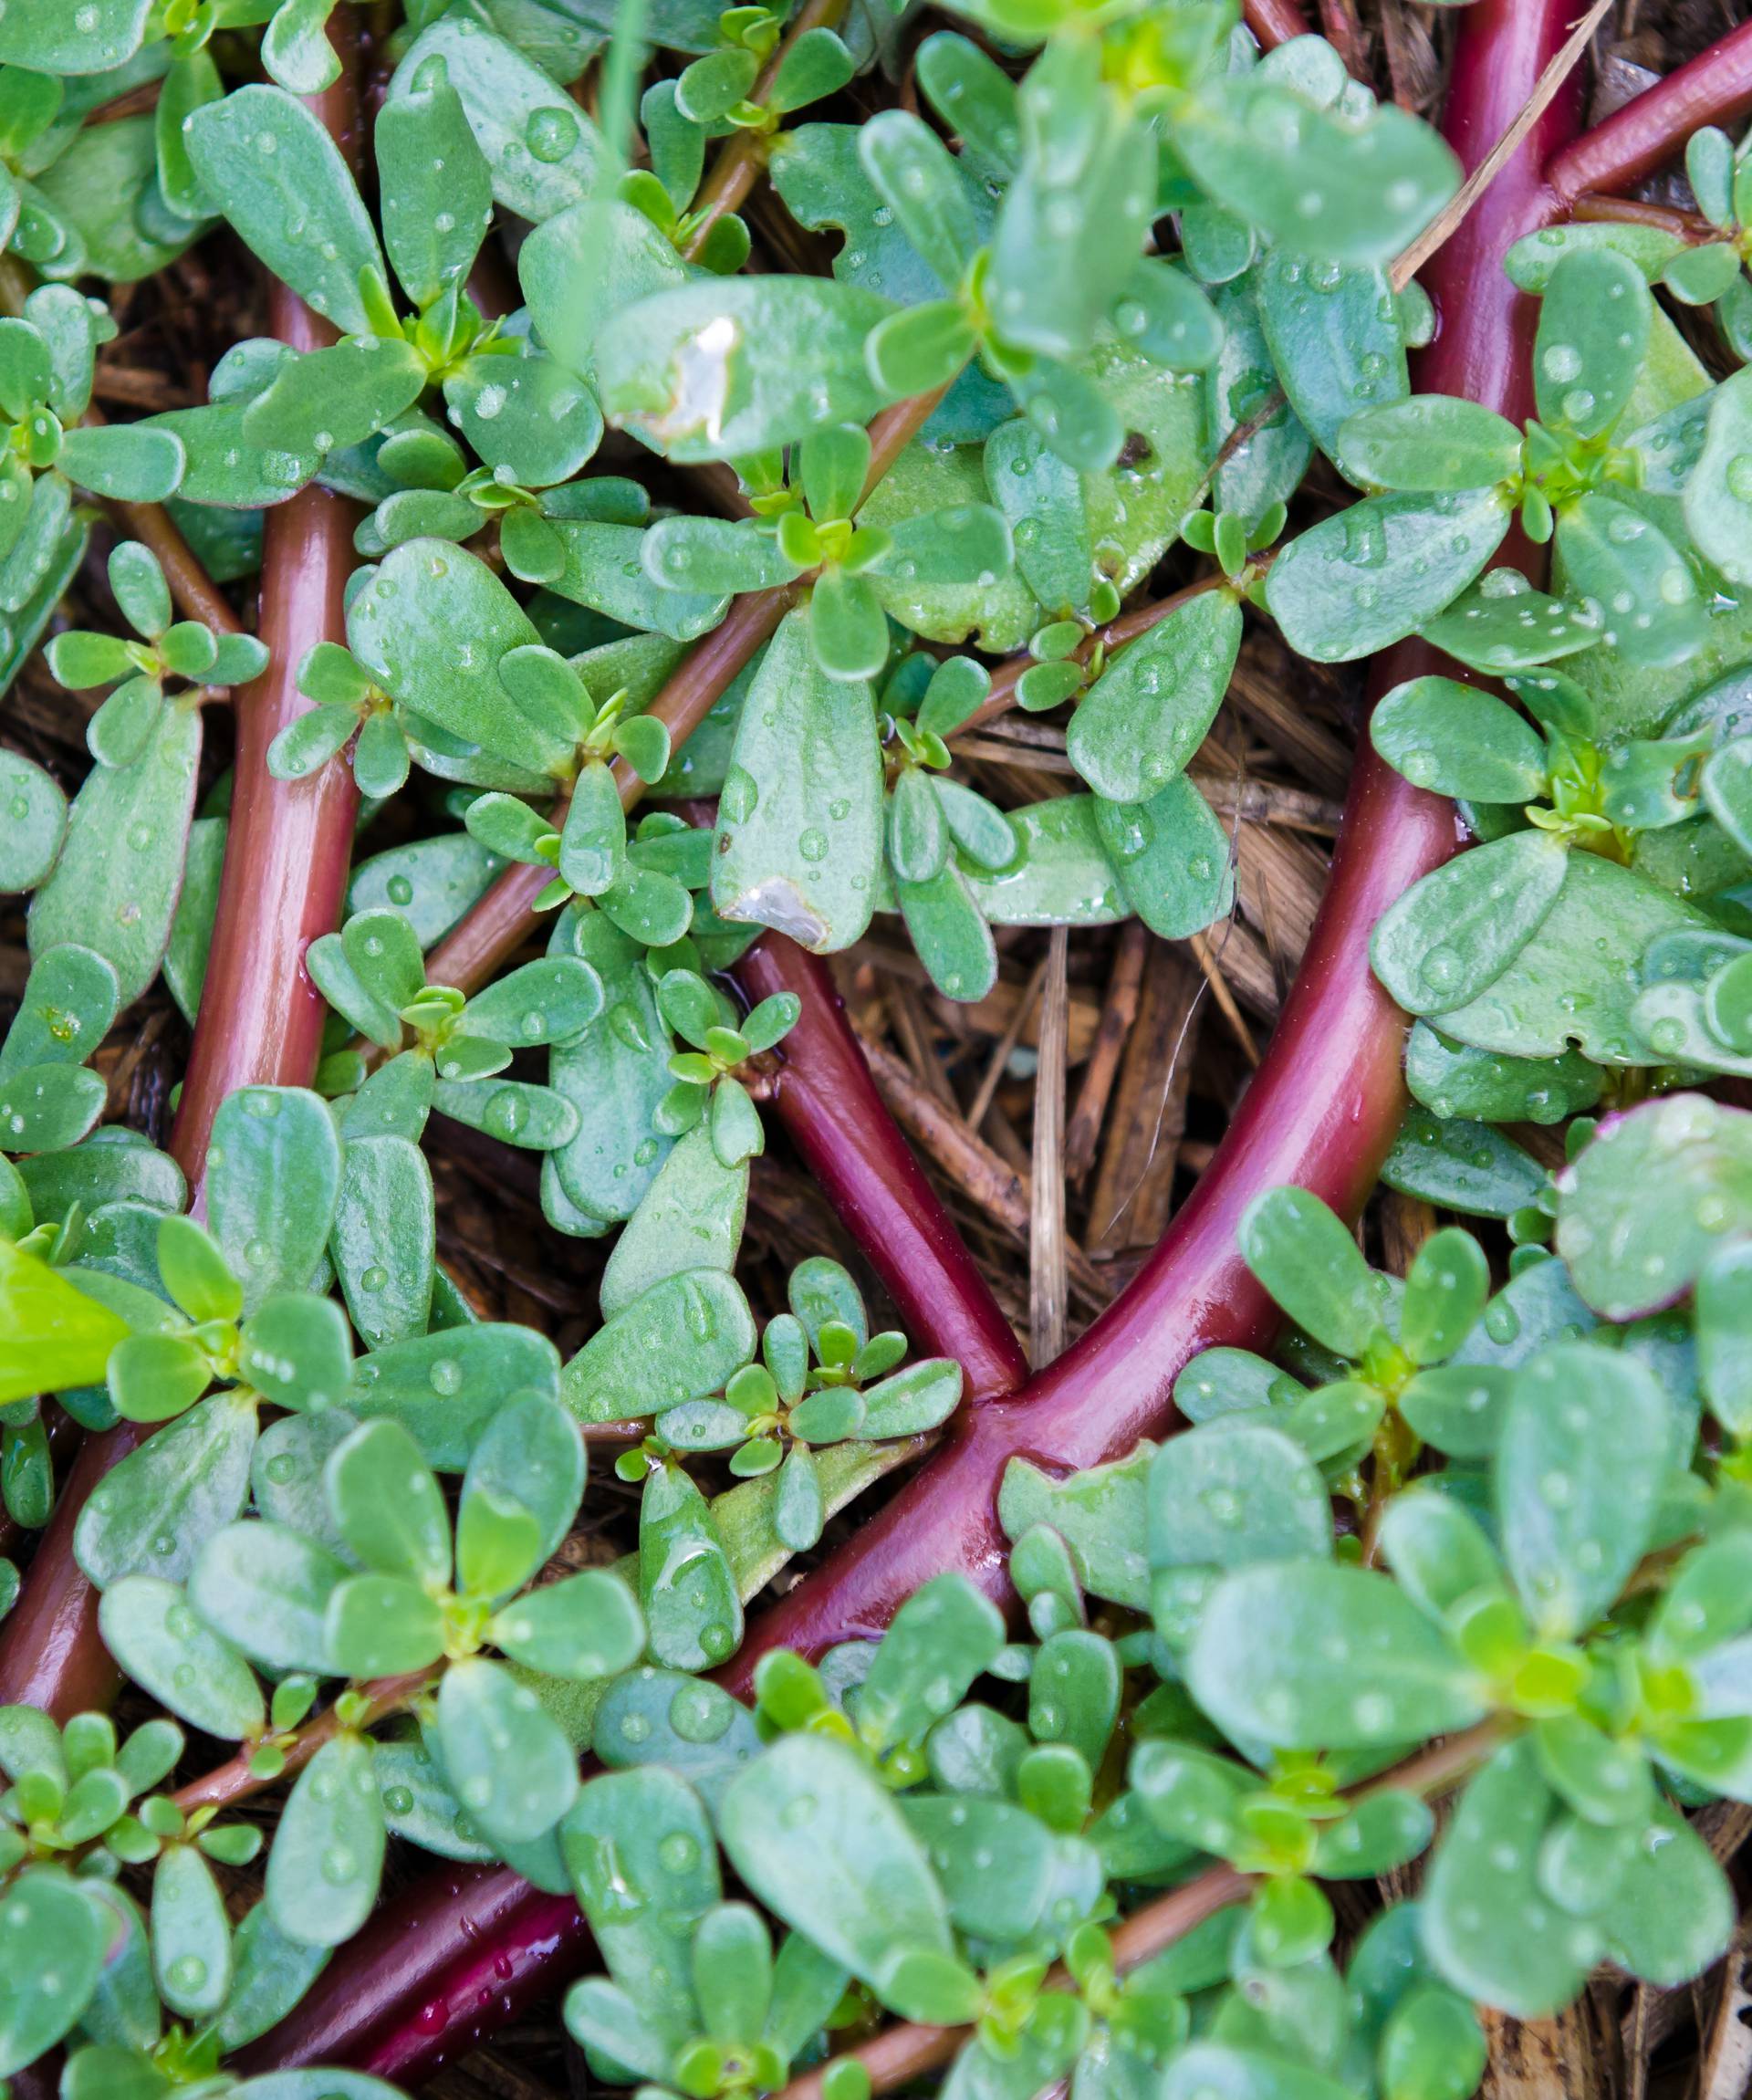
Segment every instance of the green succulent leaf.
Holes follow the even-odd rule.
[[[1548,1635],[1565,1639],[1583,1631],[1611,1605],[1651,1536],[1670,1437],[1666,1405],[1654,1377],[1635,1361],[1583,1343],[1546,1350],[1519,1374],[1505,1416],[1496,1471],[1497,1506],[1506,1556],[1524,1604]]]
[[[558,1722],[544,1709],[533,1690],[500,1666],[476,1657],[453,1666],[444,1675],[438,1694],[438,1739],[447,1776],[471,1818],[496,1844],[527,1843],[542,1835],[563,1818],[578,1795],[579,1781],[576,1755]]]
[[[1194,597],[1118,656],[1079,702],[1067,735],[1067,756],[1098,796],[1115,803],[1144,803],[1189,762],[1210,727],[1228,685],[1240,645],[1242,622],[1238,606],[1227,591],[1212,590]]]
[[[46,1866],[19,1878],[0,1899],[0,1928],[11,1951],[0,1991],[0,2074],[8,2076],[27,2067],[61,2040],[80,2016],[96,1986],[110,1938],[103,1917],[70,1876]]]
[[[1582,1300],[1610,1318],[1622,1321],[1669,1304],[1689,1290],[1725,1233],[1739,1226],[1752,1202],[1752,1118],[1694,1094],[1678,1094],[1607,1123],[1559,1180],[1558,1245]]]
[[[915,1999],[908,1984],[907,1958],[923,1954],[938,1963],[953,1961],[946,1907],[923,1850],[894,1803],[845,1747],[818,1738],[790,1735],[778,1741],[726,1788],[719,1811],[721,1841],[739,1876],[766,1906],[908,2017]]]
[[[1479,574],[1505,536],[1510,513],[1499,491],[1488,487],[1439,494],[1391,494],[1364,499],[1292,540],[1273,564],[1265,585],[1267,605],[1294,649],[1319,662],[1346,662],[1378,652],[1438,616]]]
[[[1364,1260],[1351,1234],[1319,1199],[1298,1188],[1278,1188],[1257,1197],[1244,1216],[1237,1236],[1245,1259],[1283,1310],[1316,1340],[1343,1357],[1360,1358],[1384,1323],[1384,1304],[1380,1283]]]
[[[1705,438],[1695,465],[1684,486],[1684,507],[1685,526],[1700,553],[1733,581],[1752,581],[1752,568],[1746,552],[1747,526],[1752,520],[1752,466],[1745,463],[1752,449],[1752,393],[1740,372],[1726,379],[1710,396]]]
[[[266,1719],[266,1705],[253,1671],[229,1643],[203,1625],[180,1589],[154,1575],[138,1574],[113,1583],[100,1599],[99,1621],[105,1645],[131,1678],[182,1719],[221,1740],[239,1740],[260,1729]]]
[[[1441,1016],[1476,998],[1498,979],[1537,934],[1554,905],[1570,864],[1562,842],[1549,832],[1529,829],[1476,847],[1422,880],[1382,917],[1371,942],[1371,958],[1377,975],[1395,998],[1411,1012]]]
[[[1459,1654],[1389,1580],[1367,1570],[1301,1561],[1270,1562],[1231,1572],[1215,1587],[1204,1607],[1186,1664],[1188,1684],[1201,1708],[1225,1730],[1286,1749],[1388,1746],[1465,1727],[1486,1711],[1485,1691]]]
[[[1534,353],[1534,381],[1539,417],[1547,425],[1587,439],[1612,429],[1629,400],[1648,350],[1653,304],[1643,274],[1625,257],[1605,247],[1562,256],[1544,289]]]
[[[742,1604],[719,1531],[703,1495],[686,1473],[675,1466],[658,1467],[647,1478],[640,1516],[639,1579],[640,1596],[652,1659],[673,1669],[701,1670],[725,1661],[740,1642],[743,1621]]]
[[[323,1746],[298,1777],[286,1803],[266,1865],[266,1900],[273,1923],[287,1939],[307,1946],[335,1947],[352,1936],[369,1916],[378,1895],[386,1836],[369,1741],[358,1735],[342,1734]]]
[[[864,366],[863,338],[890,309],[878,296],[826,279],[781,277],[714,279],[656,292],[615,313],[596,338],[596,367],[602,408],[611,422],[632,429],[677,462],[729,459],[797,440],[831,423],[868,422],[882,402]]]
[[[367,331],[371,325],[358,287],[361,270],[385,270],[376,235],[339,150],[315,114],[279,87],[250,85],[193,111],[183,133],[196,175],[206,195],[221,202],[234,227],[271,271],[294,287],[313,308],[345,332]]]
[[[792,612],[769,645],[743,710],[719,810],[712,878],[713,906],[723,918],[772,926],[819,953],[840,949],[861,935],[874,905],[881,847],[881,758],[869,685],[828,677],[815,663],[805,613]],[[823,811],[834,830],[819,827]]]
[[[1320,256],[1341,263],[1385,265],[1406,246],[1457,187],[1459,171],[1451,152],[1432,132],[1390,104],[1358,122],[1314,108],[1289,86],[1267,78],[1262,72],[1228,77],[1217,92],[1197,99],[1176,128],[1175,141],[1204,191],[1294,254]]]

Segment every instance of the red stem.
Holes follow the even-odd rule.
[[[214,935],[189,1065],[169,1146],[188,1179],[197,1208],[212,1120],[223,1098],[247,1084],[308,1084],[315,1071],[327,1007],[302,967],[308,942],[339,923],[359,799],[349,766],[338,760],[305,782],[278,782],[266,770],[266,749],[278,730],[309,706],[294,684],[298,661],[317,640],[344,636],[341,590],[354,561],[351,541],[356,507],[315,486],[267,513],[259,631],[272,655],[264,674],[237,695],[235,779]],[[103,1475],[141,1441],[142,1430],[129,1424],[86,1440],[32,1563],[18,1603],[0,1630],[0,1703],[28,1702],[60,1718],[110,1702],[118,1678],[96,1627],[97,1593],[79,1572],[72,1553],[72,1531],[86,1499]],[[329,326],[276,283],[269,309],[273,333],[300,351],[334,341]],[[310,105],[346,147],[356,120],[351,64],[344,64],[339,81]]]
[[[800,1019],[781,1044],[772,1103],[824,1195],[881,1278],[917,1347],[963,1363],[965,1400],[977,1405],[1017,1390],[1027,1378],[1027,1361],[990,1290],[880,1097],[826,964],[781,935],[768,933],[748,951],[733,973],[751,1001],[788,991],[801,1000]]]
[[[506,1868],[452,1867],[430,1874],[376,1912],[367,1928],[326,1970],[288,2019],[227,2064],[244,2076],[307,2064],[343,2063],[388,2080],[415,2084],[474,2048],[531,2005],[551,1995],[558,1980],[578,1970],[592,1944],[588,1925],[569,1895],[545,1895]]]
[[[1619,109],[1589,132],[1561,148],[1547,162],[1547,177],[1560,204],[1567,207],[1586,193],[1622,191],[1680,152],[1691,133],[1704,125],[1731,123],[1752,110],[1752,21],[1736,27],[1704,52]]]
[[[1268,50],[1299,37],[1311,33],[1311,27],[1298,0],[1244,0],[1243,12],[1246,26],[1264,49]]]
[[[994,1593],[1003,1588],[1005,1548],[994,1503],[1005,1466],[1019,1455],[1067,1470],[1118,1456],[1172,1420],[1172,1381],[1194,1350],[1220,1342],[1264,1343],[1276,1315],[1236,1251],[1235,1224],[1255,1195],[1286,1181],[1310,1187],[1350,1216],[1365,1201],[1401,1118],[1403,1018],[1376,986],[1367,962],[1368,934],[1382,910],[1455,848],[1452,809],[1386,769],[1363,744],[1328,890],[1300,974],[1268,1051],[1217,1157],[1138,1280],[1091,1331],[1019,1395],[962,1413],[943,1450],[809,1580],[763,1613],[722,1681],[743,1692],[758,1655],[781,1643],[815,1654],[836,1640],[880,1632],[900,1602],[929,1575],[961,1567]],[[563,1927],[564,1900],[522,1890],[507,1869],[483,1869],[466,1880],[446,1875],[444,1901],[415,1896],[381,1913],[350,1949],[343,1980],[330,1971],[271,2040],[263,2064],[343,2058],[387,2077],[415,2083],[565,1975],[588,1938],[580,1923]],[[1465,393],[1516,417],[1526,413],[1531,312],[1500,272],[1507,246],[1549,218],[1552,202],[1536,172],[1575,122],[1576,88],[1560,94],[1425,275],[1445,322],[1419,374],[1426,389]],[[1444,130],[1465,162],[1475,166],[1518,112],[1568,30],[1569,0],[1474,0],[1463,22]],[[1427,653],[1409,647],[1390,653],[1377,672],[1376,690],[1404,676]]]

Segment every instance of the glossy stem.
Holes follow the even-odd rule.
[[[1311,26],[1298,0],[1244,0],[1243,14],[1246,26],[1263,48],[1268,50],[1299,37],[1311,33]]]
[[[1017,1389],[1027,1378],[1027,1360],[985,1280],[878,1093],[827,965],[782,935],[769,932],[746,953],[732,973],[751,1002],[788,991],[801,1001],[799,1019],[779,1047],[771,1102],[811,1175],[887,1288],[917,1350],[958,1360],[964,1370],[963,1402],[977,1405]]]
[[[457,1866],[435,1870],[381,1906],[365,1928],[317,1980],[289,2018],[226,2063],[245,2077],[287,2067],[340,2063],[403,2085],[416,2084],[484,2041],[581,1968],[592,1945],[589,1929],[571,1896],[540,1892],[507,1868]]]
[[[267,769],[267,751],[277,734],[312,707],[295,684],[298,664],[316,642],[345,640],[344,588],[356,561],[351,539],[359,507],[328,490],[311,486],[266,513],[260,634],[271,652],[268,668],[237,697],[235,778],[212,946],[171,1148],[195,1188],[200,1183],[214,1117],[224,1099],[241,1087],[262,1084],[308,1086],[316,1070],[328,1008],[303,965],[312,940],[336,927],[341,915],[359,800],[350,766],[340,755],[305,779],[278,780]],[[322,347],[334,331],[280,287],[272,305],[276,333],[302,350]]]
[[[1326,897],[1284,1017],[1227,1138],[1151,1261],[1107,1314],[1020,1395],[964,1412],[939,1454],[809,1579],[760,1614],[722,1682],[745,1692],[756,1658],[777,1644],[817,1654],[839,1639],[879,1635],[902,1599],[932,1574],[962,1567],[995,1594],[1003,1589],[1004,1544],[994,1505],[1005,1466],[1021,1455],[1067,1469],[1124,1454],[1141,1436],[1171,1423],[1173,1379],[1195,1349],[1215,1342],[1265,1343],[1276,1323],[1271,1305],[1239,1259],[1233,1236],[1241,1210],[1261,1191],[1287,1181],[1308,1186],[1351,1216],[1364,1202],[1401,1119],[1403,1017],[1374,984],[1366,957],[1369,935],[1382,910],[1455,848],[1452,809],[1384,768],[1363,745]],[[344,1980],[326,1974],[287,2022],[257,2046],[256,2067],[338,2059],[412,2084],[568,1974],[589,1938],[575,1909],[499,1868],[436,1876],[381,1912],[349,1949]],[[1527,412],[1529,309],[1500,273],[1506,247],[1549,218],[1552,203],[1537,172],[1575,124],[1575,86],[1559,97],[1427,273],[1444,326],[1419,370],[1423,386],[1464,393],[1518,418]],[[1570,0],[1474,0],[1463,16],[1444,131],[1465,164],[1476,167],[1518,113],[1569,29]],[[1418,651],[1391,652],[1374,683],[1396,683]]]
[[[276,734],[310,705],[296,691],[296,667],[314,642],[344,637],[341,592],[353,563],[354,505],[313,486],[266,514],[260,631],[272,653],[266,671],[236,696],[234,789],[213,939],[187,1074],[170,1144],[198,1206],[212,1120],[223,1098],[241,1085],[309,1083],[315,1071],[327,1008],[302,966],[306,946],[339,922],[359,799],[349,765],[338,759],[305,781],[281,783],[267,773],[266,750]],[[59,1719],[110,1701],[117,1675],[96,1628],[97,1593],[78,1568],[71,1544],[78,1514],[99,1478],[140,1441],[144,1431],[128,1423],[87,1440],[59,1498],[16,1604],[0,1628],[0,1701],[36,1704]],[[325,347],[334,331],[278,284],[269,305],[273,333],[299,350]],[[352,65],[345,62],[338,83],[310,103],[334,135],[347,144],[356,121]]]
[[[1698,56],[1629,101],[1584,135],[1562,146],[1546,162],[1546,175],[1560,204],[1568,206],[1587,193],[1622,191],[1680,153],[1692,132],[1708,124],[1730,124],[1752,110],[1752,20],[1739,25]]]
[[[1653,227],[1695,245],[1705,245],[1720,238],[1718,230],[1699,213],[1640,201],[1590,193],[1577,199],[1571,210],[1572,218],[1580,222],[1632,224]]]

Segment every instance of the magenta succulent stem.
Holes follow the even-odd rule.
[[[964,1367],[964,1402],[978,1405],[1017,1390],[1028,1377],[1027,1361],[990,1290],[879,1095],[827,966],[789,940],[770,932],[750,949],[732,973],[753,1002],[777,993],[793,992],[801,1001],[800,1018],[781,1044],[772,1103],[810,1173],[886,1286],[918,1351],[956,1358]]]
[[[1298,0],[1244,0],[1243,13],[1247,26],[1262,47],[1268,50],[1310,32],[1310,26]]]
[[[315,1071],[327,1008],[302,964],[308,941],[337,925],[345,891],[358,798],[349,766],[339,759],[302,782],[280,782],[267,772],[266,750],[279,730],[310,705],[296,689],[297,666],[314,642],[343,637],[342,590],[352,565],[355,506],[322,488],[309,487],[266,515],[259,634],[272,653],[266,672],[236,696],[234,789],[214,934],[189,1065],[170,1144],[198,1207],[212,1120],[224,1096],[245,1084],[308,1084]],[[72,1534],[80,1509],[99,1480],[139,1442],[143,1432],[126,1424],[86,1440],[30,1566],[17,1604],[0,1628],[0,1701],[37,1704],[58,1718],[110,1702],[117,1677],[96,1627],[97,1595],[73,1559]],[[277,284],[269,303],[273,332],[298,350],[318,348],[335,340],[331,328]],[[356,120],[352,67],[344,64],[339,82],[310,105],[343,143]]]
[[[416,2084],[487,2038],[580,1968],[592,1943],[588,1925],[569,1895],[546,1895],[505,1868],[464,1867],[434,1872],[385,1903],[285,2022],[232,2061],[243,2075],[308,2064],[341,2063],[402,2084]]]
[[[1739,25],[1702,53],[1619,109],[1592,130],[1559,149],[1547,163],[1546,175],[1560,204],[1567,207],[1587,193],[1608,193],[1626,188],[1681,152],[1691,132],[1708,124],[1728,124],[1752,111],[1752,23]]]

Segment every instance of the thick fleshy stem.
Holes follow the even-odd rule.
[[[962,1363],[965,1403],[980,1404],[1019,1388],[1027,1377],[1027,1360],[977,1267],[881,1099],[827,966],[787,938],[769,932],[746,953],[732,973],[751,1002],[787,991],[800,998],[800,1018],[780,1045],[771,1102],[810,1173],[886,1286],[916,1347]]]
[[[278,730],[308,706],[294,684],[298,662],[314,642],[343,635],[341,592],[354,561],[350,538],[357,513],[347,500],[312,486],[267,514],[260,632],[272,654],[266,671],[237,697],[235,784],[214,934],[190,1063],[170,1144],[198,1203],[212,1121],[223,1098],[248,1084],[308,1084],[315,1071],[327,1008],[302,966],[308,942],[336,925],[344,893],[358,799],[349,767],[339,759],[304,782],[278,782],[266,770],[266,749]],[[96,1627],[96,1593],[78,1568],[71,1546],[78,1516],[100,1478],[141,1440],[142,1429],[125,1424],[86,1440],[32,1562],[18,1602],[0,1630],[0,1702],[35,1703],[60,1718],[108,1701],[117,1678]],[[270,305],[274,334],[300,350],[322,347],[335,339],[328,325],[277,285]],[[350,65],[344,65],[339,81],[311,105],[345,144],[356,120]]]
[[[1262,47],[1267,50],[1310,32],[1310,25],[1298,0],[1244,0],[1243,13],[1246,26]]]
[[[1559,149],[1547,162],[1546,176],[1560,205],[1568,207],[1586,193],[1623,190],[1682,151],[1690,134],[1705,124],[1729,124],[1752,110],[1752,21],[1733,29],[1706,50],[1620,108],[1592,130]]]
[[[723,1682],[745,1691],[757,1656],[780,1644],[818,1653],[836,1640],[878,1634],[919,1583],[951,1567],[967,1570],[992,1593],[1003,1588],[1005,1551],[995,1496],[1010,1458],[1029,1456],[1063,1471],[1120,1455],[1172,1419],[1172,1382],[1191,1353],[1215,1342],[1264,1343],[1276,1324],[1271,1303],[1238,1258],[1234,1230],[1247,1202],[1286,1181],[1309,1186],[1350,1216],[1365,1201],[1401,1119],[1403,1019],[1372,980],[1368,935],[1383,909],[1455,849],[1452,808],[1389,771],[1364,744],[1322,911],[1274,1040],[1217,1157],[1137,1280],[1085,1337],[1018,1396],[965,1412],[942,1452],[810,1580],[761,1614]],[[351,1948],[344,1980],[320,1979],[295,2014],[259,2047],[254,2067],[339,2060],[412,2084],[558,1984],[589,1938],[568,1899],[540,1895],[504,1868],[438,1876],[380,1914]],[[1555,205],[1538,172],[1575,123],[1575,87],[1560,95],[1426,275],[1444,325],[1419,375],[1427,389],[1463,393],[1517,416],[1525,413],[1532,312],[1500,272],[1510,242],[1547,221]],[[1473,0],[1463,19],[1444,131],[1466,165],[1476,165],[1517,115],[1569,29],[1570,0]],[[1403,647],[1379,667],[1377,690],[1411,674],[1428,652]]]

